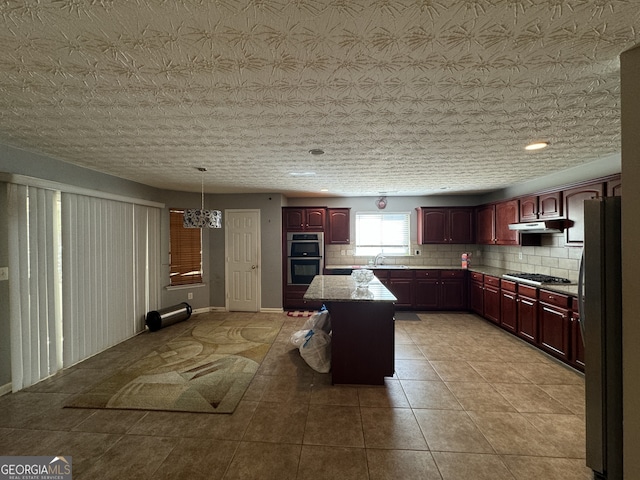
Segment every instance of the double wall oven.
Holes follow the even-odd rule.
[[[290,285],[309,285],[314,277],[314,276],[322,274],[324,263],[324,240],[322,232],[287,232],[287,283]]]

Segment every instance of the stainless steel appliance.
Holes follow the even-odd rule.
[[[502,278],[532,285],[540,286],[556,284],[571,284],[571,280],[564,278],[541,274],[529,273],[510,273],[508,274],[503,274]]]
[[[315,276],[322,274],[324,266],[324,240],[322,232],[305,233],[303,232],[287,232],[287,283],[290,285],[309,285]]]
[[[620,197],[611,197],[598,200],[585,200],[584,205],[584,246],[579,285],[579,301],[581,325],[585,347],[586,443],[586,464],[593,470],[595,479],[617,480],[623,478],[622,467],[622,373],[621,250]]]

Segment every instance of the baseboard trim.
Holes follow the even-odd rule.
[[[12,385],[13,384],[9,383],[2,386],[0,386],[0,396],[7,395],[5,394],[11,393],[12,389]]]
[[[285,311],[281,308],[261,308],[260,311],[260,313],[282,313]]]

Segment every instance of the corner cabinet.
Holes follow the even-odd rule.
[[[326,207],[309,207],[305,208],[291,207],[283,207],[283,223],[285,231],[317,231],[322,232],[325,228]]]
[[[327,234],[325,237],[325,243],[330,244],[350,244],[350,208],[329,208],[327,211]]]
[[[475,243],[474,210],[470,208],[421,207],[417,208],[418,214],[417,234],[419,244],[466,244]]]
[[[573,221],[573,225],[566,229],[566,246],[581,246],[584,241],[584,200],[601,198],[603,195],[603,183],[598,182],[570,189],[564,192],[564,205],[566,218]]]

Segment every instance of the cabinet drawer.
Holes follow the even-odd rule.
[[[500,278],[486,275],[484,277],[484,284],[496,287],[500,287]]]
[[[539,289],[539,297],[540,301],[545,303],[563,308],[569,308],[569,296],[545,290]]]
[[[516,292],[516,282],[511,281],[502,279],[504,280],[501,280],[501,288],[504,290],[511,292]]]
[[[465,274],[465,270],[442,270],[440,273],[442,278],[464,278]]]
[[[518,293],[523,296],[526,296],[532,298],[537,298],[537,294],[538,290],[536,287],[527,286],[522,284],[518,284]]]
[[[435,279],[440,277],[440,271],[436,269],[417,269],[419,270],[415,270],[415,277],[418,278],[433,278]]]
[[[389,278],[414,278],[414,274],[413,270],[393,270],[393,269],[388,271],[389,273]]]
[[[471,279],[474,281],[482,282],[484,278],[484,276],[482,273],[476,272],[471,272]]]

